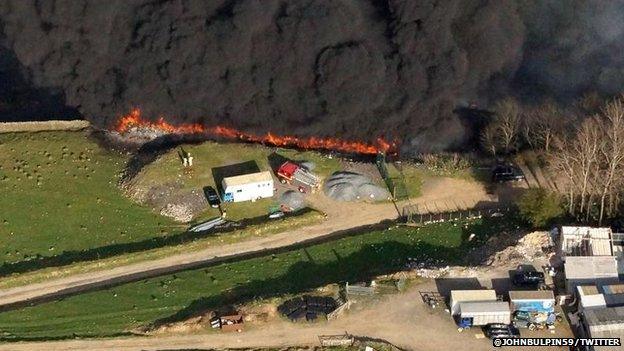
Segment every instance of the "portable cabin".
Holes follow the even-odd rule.
[[[254,201],[263,198],[273,197],[274,193],[274,187],[273,178],[270,171],[265,171],[263,172],[259,172],[224,178],[222,182],[223,192],[223,202],[231,202]]]

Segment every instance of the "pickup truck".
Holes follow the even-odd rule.
[[[498,164],[493,168],[492,173],[492,182],[499,183],[511,181],[521,181],[525,179],[525,177],[521,170],[516,166],[509,164]]]

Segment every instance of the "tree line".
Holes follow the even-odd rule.
[[[493,155],[510,154],[524,148],[530,148],[539,151],[565,202],[565,206],[568,213],[583,222],[596,222],[600,225],[608,218],[613,218],[620,214],[624,200],[622,194],[624,187],[624,94],[605,101],[595,94],[589,94],[567,107],[563,107],[555,102],[547,101],[539,105],[527,107],[510,98],[499,101],[494,107],[491,121],[481,132],[480,138],[482,148]]]

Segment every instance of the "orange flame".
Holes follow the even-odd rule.
[[[114,130],[120,133],[124,133],[134,127],[151,129],[163,132],[169,134],[206,134],[217,137],[240,140],[250,142],[254,142],[282,147],[294,147],[306,149],[313,149],[334,150],[347,153],[372,154],[376,154],[379,152],[387,152],[395,147],[394,143],[390,143],[381,138],[377,138],[377,144],[375,145],[354,141],[346,141],[335,138],[329,138],[307,137],[303,138],[292,136],[278,136],[271,133],[270,132],[264,135],[258,135],[246,133],[233,128],[222,126],[207,127],[200,124],[189,124],[173,125],[167,122],[161,117],[156,121],[147,120],[142,118],[140,109],[136,108],[129,113],[121,117],[115,125]]]

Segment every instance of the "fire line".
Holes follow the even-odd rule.
[[[275,135],[270,132],[264,135],[257,135],[243,132],[233,128],[222,126],[204,126],[200,124],[187,124],[173,125],[169,123],[162,117],[155,121],[151,121],[142,117],[140,109],[136,108],[120,118],[115,125],[114,130],[120,133],[124,133],[133,128],[142,128],[151,129],[170,134],[206,134],[221,138],[266,144],[282,147],[293,147],[305,149],[312,149],[333,150],[347,153],[370,154],[375,154],[388,151],[395,146],[381,138],[377,138],[376,145],[354,141],[347,141],[336,138],[281,136]]]

